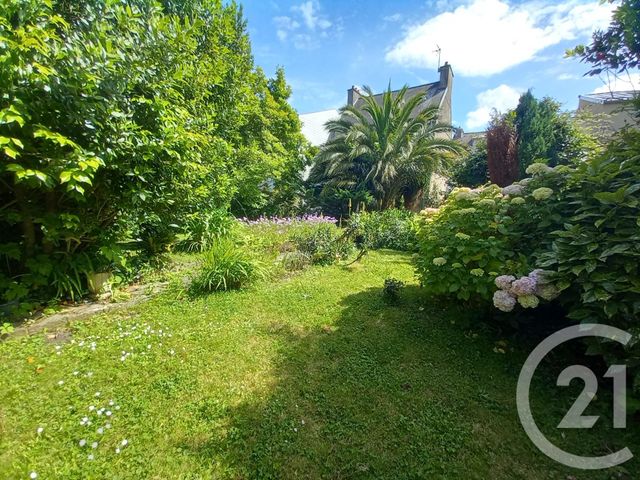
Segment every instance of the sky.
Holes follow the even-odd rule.
[[[565,57],[565,51],[579,43],[588,43],[592,30],[607,27],[611,19],[612,5],[594,0],[573,0],[558,2],[540,0],[516,2],[501,0],[386,0],[243,0],[242,4],[250,35],[255,62],[271,77],[278,66],[283,66],[293,91],[291,103],[300,114],[338,108],[346,103],[347,90],[353,85],[369,85],[376,93],[384,90],[390,82],[394,89],[406,84],[411,86],[438,81],[438,55],[435,49],[441,48],[441,63],[450,62],[455,76],[453,88],[453,124],[467,131],[484,130],[493,107],[502,112],[516,106],[520,94],[530,88],[536,97],[550,96],[562,103],[564,109],[576,109],[579,95],[599,91],[640,89],[640,74],[615,78],[583,77],[589,66]]]

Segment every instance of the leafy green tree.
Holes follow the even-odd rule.
[[[614,11],[612,21],[607,30],[596,30],[592,36],[592,41],[590,45],[579,45],[566,53],[570,56],[578,57],[582,61],[592,65],[591,69],[586,74],[592,76],[607,72],[617,75],[640,67],[640,0],[622,0],[619,5]]]
[[[462,151],[460,144],[449,139],[451,126],[438,123],[438,107],[420,107],[426,100],[424,93],[407,99],[407,86],[396,93],[392,93],[390,85],[378,104],[371,89],[366,86],[363,107],[348,105],[340,109],[340,119],[328,121],[326,126],[330,133],[330,140],[320,149],[311,176],[313,180],[323,180],[325,187],[348,188],[355,191],[368,190],[376,200],[380,209],[386,209],[394,206],[398,200],[403,199],[406,206],[415,209],[419,207],[419,199],[429,185],[432,174],[443,172],[449,164],[447,154],[456,154]]]
[[[537,161],[542,161],[551,166],[569,163],[581,159],[587,148],[583,143],[584,138],[579,135],[576,126],[568,115],[561,112],[559,103],[548,97],[538,100],[533,95],[530,90],[520,97],[519,103],[515,110],[514,124],[516,132],[520,178],[524,178],[526,167]]]
[[[281,70],[271,84],[254,64],[241,8],[215,0],[138,0],[127,2],[96,0],[71,1],[9,0],[0,3],[0,81],[4,87],[0,107],[0,227],[3,231],[0,252],[5,267],[0,274],[0,292],[6,300],[18,299],[38,290],[65,295],[82,292],[85,273],[99,269],[126,269],[124,247],[153,254],[164,251],[176,235],[209,211],[235,204],[265,205],[265,186],[279,181],[285,173],[299,169],[303,141],[297,116],[285,100],[289,92]]]
[[[485,140],[481,141],[470,150],[453,169],[451,179],[451,183],[456,186],[460,186],[474,188],[487,183],[489,179],[487,151],[487,144]]]

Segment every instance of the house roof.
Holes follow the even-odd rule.
[[[411,87],[406,90],[405,99],[408,100],[419,94],[425,94],[428,106],[440,106],[443,98],[446,92],[446,87],[441,87],[439,81]],[[384,93],[373,94],[377,103],[381,104]],[[391,91],[393,98],[397,95],[400,89]],[[365,93],[358,90],[355,90],[361,95],[366,95]],[[358,105],[358,101],[356,101],[356,106]]]
[[[625,102],[631,100],[637,96],[640,95],[640,91],[628,90],[630,91],[620,91],[596,93],[593,93],[585,95],[580,95],[579,99],[590,103],[605,104]]]

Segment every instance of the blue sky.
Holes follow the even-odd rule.
[[[271,76],[279,64],[285,68],[287,78],[293,89],[292,104],[301,114],[340,107],[346,102],[346,91],[353,85],[369,85],[377,92],[385,88],[389,81],[396,87],[432,82],[438,80],[436,45],[442,48],[441,60],[451,63],[455,75],[453,95],[453,124],[470,131],[483,129],[492,107],[505,110],[516,105],[519,93],[531,87],[536,97],[550,96],[560,101],[566,110],[577,107],[578,95],[598,91],[640,88],[640,77],[612,79],[582,77],[587,67],[576,60],[563,58],[567,48],[587,41],[594,28],[603,28],[609,24],[612,6],[593,0],[572,0],[568,2],[530,1],[509,3],[503,0],[469,0],[465,1],[421,0],[384,1],[374,0],[244,0],[243,5],[256,63]]]

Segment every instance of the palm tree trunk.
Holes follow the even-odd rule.
[[[422,206],[422,202],[424,194],[424,191],[421,187],[403,194],[404,206],[407,210],[414,212],[418,212]]]

